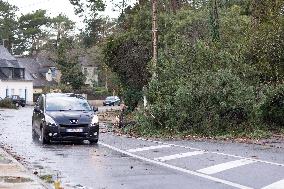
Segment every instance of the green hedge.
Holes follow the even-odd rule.
[[[264,121],[270,129],[279,129],[284,128],[284,85],[282,84],[281,84],[270,91],[263,100],[260,106],[260,114],[262,121]]]
[[[0,100],[0,106],[1,108],[5,108],[16,109],[15,103],[14,105],[12,101],[10,100],[12,99],[2,99],[4,100]]]
[[[170,81],[162,87],[159,82],[152,82],[149,92],[149,97],[151,101],[150,113],[147,117],[143,114],[138,118],[139,124],[159,130],[165,130],[176,133],[183,132],[189,132],[204,135],[216,135],[226,133],[233,133],[236,131],[244,131],[250,129],[249,122],[251,120],[253,113],[253,106],[255,102],[254,92],[253,88],[247,85],[237,76],[227,69],[223,69],[215,72],[207,71],[190,75],[186,80],[179,81],[175,81],[176,85],[170,85]],[[168,93],[165,89],[164,88],[168,89]]]

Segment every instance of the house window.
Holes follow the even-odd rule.
[[[24,69],[20,69],[20,78],[23,79],[24,79]]]
[[[55,67],[52,67],[50,68],[52,77],[55,78],[56,76],[56,71]]]
[[[19,96],[22,98],[24,98],[23,89],[19,89]]]
[[[11,89],[11,96],[14,95],[15,89]]]
[[[21,69],[18,68],[14,69],[14,78],[20,79],[24,79],[24,72],[25,70],[21,68],[19,68]]]
[[[87,75],[88,75],[88,72],[87,68],[84,68],[84,74]]]

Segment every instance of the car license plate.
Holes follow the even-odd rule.
[[[70,132],[83,132],[83,129],[68,129],[65,131]]]

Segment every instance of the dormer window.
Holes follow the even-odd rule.
[[[15,67],[14,72],[13,76],[14,74],[13,78],[18,79],[24,79],[25,78],[24,71],[25,73],[25,69],[23,68],[16,68]]]
[[[50,69],[52,77],[55,78],[56,76],[56,68],[55,67],[51,67]]]

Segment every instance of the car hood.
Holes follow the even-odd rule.
[[[46,113],[49,116],[54,119],[54,121],[58,124],[69,125],[73,124],[75,125],[82,124],[90,124],[92,120],[92,119],[95,115],[94,112],[90,111],[82,112],[84,111],[51,111]],[[71,123],[71,120],[77,120],[77,122],[75,123]]]

